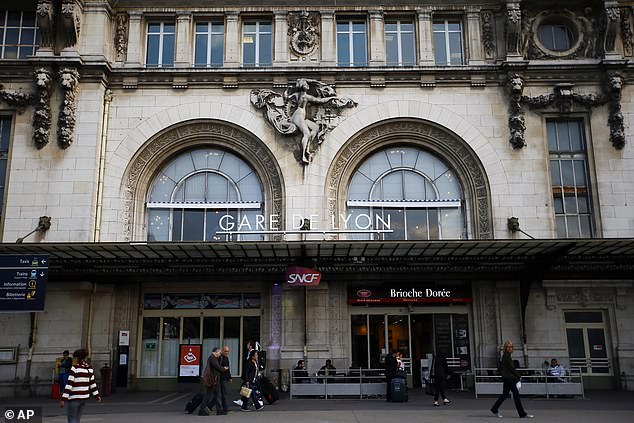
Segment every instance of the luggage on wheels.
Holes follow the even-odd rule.
[[[408,401],[408,396],[406,380],[401,378],[395,378],[391,380],[390,388],[391,392],[391,402],[404,402]]]
[[[194,395],[194,397],[185,405],[185,410],[188,414],[192,414],[201,403],[203,399],[203,393],[199,392]]]
[[[268,403],[269,405],[272,404],[279,399],[279,394],[272,382],[267,377],[262,377],[259,382],[261,394]]]

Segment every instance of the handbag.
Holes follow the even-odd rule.
[[[240,390],[240,395],[243,397],[250,398],[252,394],[252,389],[251,389],[246,386],[242,386]]]

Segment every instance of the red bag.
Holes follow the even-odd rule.
[[[55,383],[52,384],[52,390],[51,399],[61,399],[61,397],[58,383],[53,382]]]

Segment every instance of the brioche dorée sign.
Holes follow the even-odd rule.
[[[295,266],[289,266],[286,271],[286,276],[285,280],[288,285],[293,286],[318,286],[321,279],[321,272],[313,269],[303,267]]]

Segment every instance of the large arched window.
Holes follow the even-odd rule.
[[[227,229],[237,229],[241,222],[247,222],[247,225],[264,225],[261,218],[264,209],[262,185],[254,169],[240,158],[228,152],[219,149],[207,148],[190,151],[175,158],[162,169],[153,180],[147,199],[148,219],[148,241],[221,241],[229,239],[226,233]],[[240,235],[240,240],[261,240],[261,235]],[[241,231],[264,229],[242,225]]]
[[[349,186],[346,206],[352,222],[360,215],[367,215],[366,220],[375,225],[379,222],[390,222],[390,232],[383,232],[370,235],[353,234],[353,238],[358,239],[413,240],[458,239],[466,239],[466,231],[463,190],[454,172],[442,161],[427,151],[410,147],[386,148],[373,154],[364,161],[354,173]],[[374,227],[371,229],[385,229],[382,223],[380,228]]]

